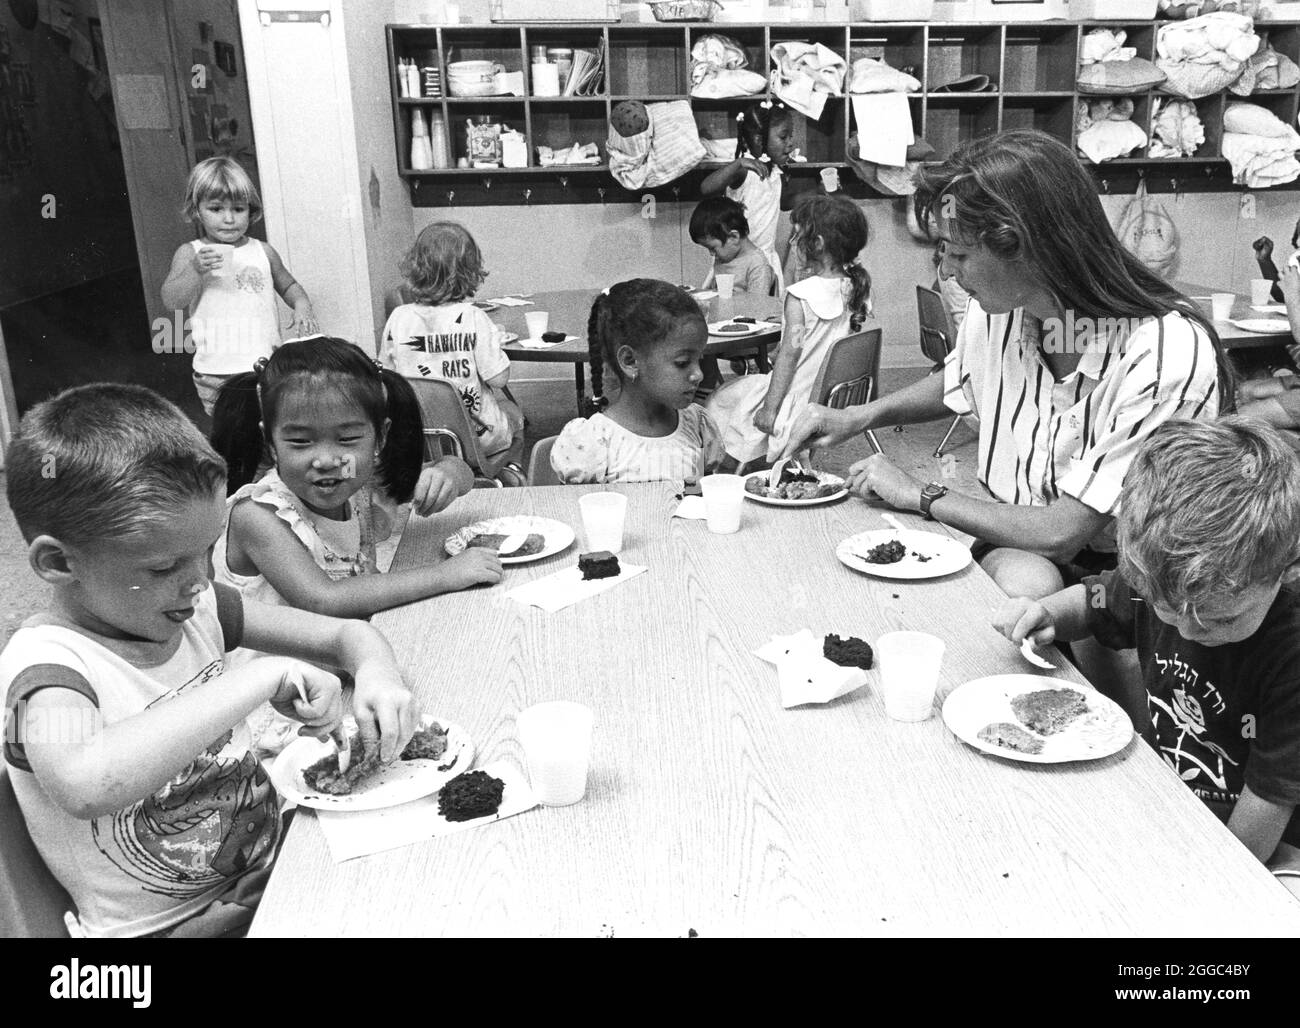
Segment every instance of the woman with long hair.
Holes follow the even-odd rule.
[[[915,203],[920,224],[934,223],[944,247],[943,271],[954,276],[972,298],[944,372],[865,405],[838,410],[812,405],[802,413],[783,452],[837,444],[866,429],[927,421],[959,413],[979,418],[978,477],[992,498],[965,496],[911,477],[879,454],[852,466],[849,486],[860,495],[876,494],[898,509],[919,512],[977,537],[972,549],[980,563],[1009,595],[1042,597],[1073,580],[1079,572],[1115,566],[1114,519],[1127,466],[1149,433],[1171,417],[1210,418],[1233,407],[1233,372],[1211,323],[1188,298],[1148,270],[1124,248],[1112,230],[1088,175],[1068,147],[1038,131],[1013,131],[968,142],[944,162],[921,169]]]

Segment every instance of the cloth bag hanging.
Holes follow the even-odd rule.
[[[1116,232],[1123,245],[1151,271],[1162,276],[1167,276],[1176,262],[1178,254],[1178,234],[1175,224],[1161,203],[1146,194],[1145,181],[1140,181],[1135,195],[1121,212]]]

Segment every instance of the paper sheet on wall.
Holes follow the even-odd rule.
[[[117,108],[123,127],[129,130],[138,129],[171,129],[172,125],[167,96],[166,81],[162,75],[149,75],[124,74],[114,76],[114,94]]]
[[[860,159],[898,168],[905,165],[907,147],[915,141],[907,95],[902,93],[882,93],[878,94],[857,94],[852,96],[853,111],[857,126],[867,127],[869,131],[858,131]]]

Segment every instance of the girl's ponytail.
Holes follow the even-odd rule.
[[[587,330],[592,396],[584,405],[583,417],[588,417],[604,409],[608,404],[608,400],[603,394],[604,364],[605,360],[600,327],[601,315],[605,306],[607,294],[601,293],[593,302],[588,321]]]
[[[418,399],[409,382],[396,371],[380,368],[379,373],[387,398],[387,415],[390,421],[389,431],[376,465],[376,484],[395,503],[406,503],[411,499],[422,469],[424,444],[422,413]]]
[[[221,386],[213,409],[213,426],[210,438],[212,445],[225,460],[228,468],[227,494],[232,495],[241,487],[253,481],[264,456],[265,448],[260,422],[261,416],[257,387],[259,376],[258,372],[252,371],[233,376]]]
[[[869,313],[869,303],[871,287],[871,278],[866,269],[856,259],[845,266],[845,272],[853,285],[849,301],[851,331],[858,332]]]

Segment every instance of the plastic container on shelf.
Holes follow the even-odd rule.
[[[933,14],[934,0],[851,0],[850,7],[851,22],[892,21],[905,21],[916,22],[929,21]]]
[[[1150,20],[1156,17],[1158,6],[1158,0],[1068,0],[1068,17],[1074,20],[1118,20],[1133,21]]]

